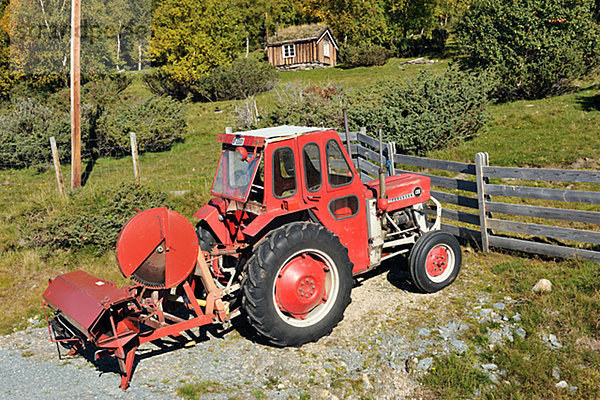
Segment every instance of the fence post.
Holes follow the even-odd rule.
[[[53,160],[57,182],[59,192],[61,196],[65,195],[63,180],[60,165],[55,137],[50,137],[50,142]]]
[[[141,183],[140,171],[137,146],[136,136],[135,132],[130,132],[131,150],[133,166],[134,176],[135,179],[137,184]]]
[[[478,202],[480,220],[481,234],[482,248],[484,252],[489,252],[489,242],[487,225],[487,221],[485,187],[485,180],[483,172],[483,167],[489,165],[489,157],[487,153],[477,153],[475,159]]]
[[[229,127],[229,126],[225,128],[225,133],[228,134],[232,134],[233,132],[232,127]]]

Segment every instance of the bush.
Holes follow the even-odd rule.
[[[30,166],[38,166],[46,163],[52,159],[49,140],[52,135],[56,138],[59,154],[63,156],[63,162],[70,154],[70,128],[69,124],[70,118],[68,112],[51,108],[43,104],[35,98],[17,98],[0,117],[0,168],[22,168]]]
[[[490,85],[485,77],[461,72],[456,67],[452,67],[443,74],[436,76],[424,71],[418,77],[404,81],[384,81],[349,94],[337,87],[328,87],[288,85],[285,90],[279,90],[279,104],[262,122],[261,126],[270,126],[284,124],[331,127],[339,129],[343,127],[342,110],[347,106],[350,129],[357,130],[364,125],[369,133],[376,133],[381,123],[386,141],[395,141],[398,149],[401,153],[422,155],[429,151],[453,145],[475,136],[484,125],[487,119],[485,112]]]
[[[284,85],[277,89],[278,103],[274,110],[269,113],[261,122],[260,126],[291,125],[339,127],[343,124],[342,114],[342,110],[345,99],[344,93],[341,87],[333,85],[315,86],[298,82],[295,82]]]
[[[360,45],[356,46],[350,45],[340,48],[340,61],[348,68],[353,68],[363,66],[380,66],[385,64],[392,55],[392,52],[379,45]]]
[[[221,66],[213,69],[208,77],[200,81],[192,90],[194,97],[201,97],[210,101],[217,101],[239,99],[243,99],[272,89],[277,85],[279,78],[277,71],[275,67],[267,63],[248,58],[241,58],[236,60],[229,66]]]
[[[565,91],[575,80],[584,76],[600,63],[600,31],[592,12],[594,5],[594,0],[538,0],[526,1],[504,0],[477,0],[458,21],[455,28],[458,43],[462,44],[462,50],[467,56],[463,63],[472,68],[492,71],[497,77],[496,97],[501,100],[541,98]]]
[[[216,101],[242,99],[273,89],[278,82],[279,78],[276,68],[269,64],[252,58],[238,58],[230,66],[220,66],[211,70],[209,75],[184,82],[175,79],[163,70],[158,70],[153,73],[146,75],[144,79],[147,86],[153,93],[168,95],[178,99],[191,97],[195,100]]]
[[[98,144],[99,156],[120,156],[130,153],[130,132],[135,132],[138,146],[138,153],[164,151],[170,149],[172,144],[182,140],[186,130],[186,123],[182,105],[178,102],[167,97],[154,97],[140,102],[122,99],[106,108],[98,120],[96,130]]]
[[[96,158],[102,156],[121,156],[130,153],[129,132],[136,132],[139,153],[168,150],[174,142],[182,140],[186,126],[183,105],[169,98],[155,97],[139,102],[128,99],[122,93],[130,83],[131,79],[120,74],[118,76],[97,78],[85,84],[82,89],[81,122],[82,153],[85,158]],[[31,166],[47,166],[52,159],[49,142],[51,136],[55,137],[61,162],[70,162],[70,104],[67,90],[44,96],[20,84],[14,89],[27,96],[21,97],[13,96],[13,101],[6,104],[0,115],[0,168],[23,168]]]
[[[100,253],[114,248],[118,234],[125,223],[136,213],[135,209],[146,209],[154,207],[169,206],[166,194],[143,186],[131,184],[122,184],[112,188],[101,190],[97,190],[85,188],[76,192],[63,204],[57,209],[49,211],[43,206],[33,206],[25,215],[32,223],[25,228],[25,233],[30,245],[37,247],[46,247],[52,249],[81,249],[85,247],[89,247]]]
[[[456,67],[452,67],[443,74],[436,76],[424,71],[416,78],[402,82],[396,81],[384,81],[377,84],[370,94],[365,93],[348,109],[349,119],[354,130],[361,126],[366,127],[368,132],[376,133],[381,123],[385,140],[395,142],[400,153],[422,155],[429,151],[451,146],[475,136],[487,120],[485,109],[490,85],[484,77],[460,72]]]

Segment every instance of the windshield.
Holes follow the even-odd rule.
[[[259,162],[260,157],[251,153],[248,155],[247,160],[242,160],[242,156],[233,149],[224,149],[222,153],[217,172],[214,181],[211,194],[242,201],[246,201],[250,187],[255,175]]]

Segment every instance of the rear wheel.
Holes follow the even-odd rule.
[[[244,286],[243,305],[252,326],[272,343],[279,346],[298,345],[317,340],[321,337],[330,333],[334,326],[343,318],[343,314],[350,301],[350,293],[352,286],[352,265],[349,259],[347,250],[335,235],[320,225],[309,223],[293,223],[277,229],[270,233],[255,248],[252,256],[248,261]]]
[[[440,290],[451,284],[456,278],[459,272],[462,260],[460,246],[455,237],[447,233],[439,231],[432,231],[425,234],[417,241],[410,254],[409,259],[410,274],[415,285],[423,292],[432,293]]]

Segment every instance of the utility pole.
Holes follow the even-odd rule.
[[[71,48],[70,71],[71,113],[71,190],[81,187],[81,121],[80,98],[80,53],[81,49],[80,34],[81,4],[81,0],[72,0],[71,21]]]

